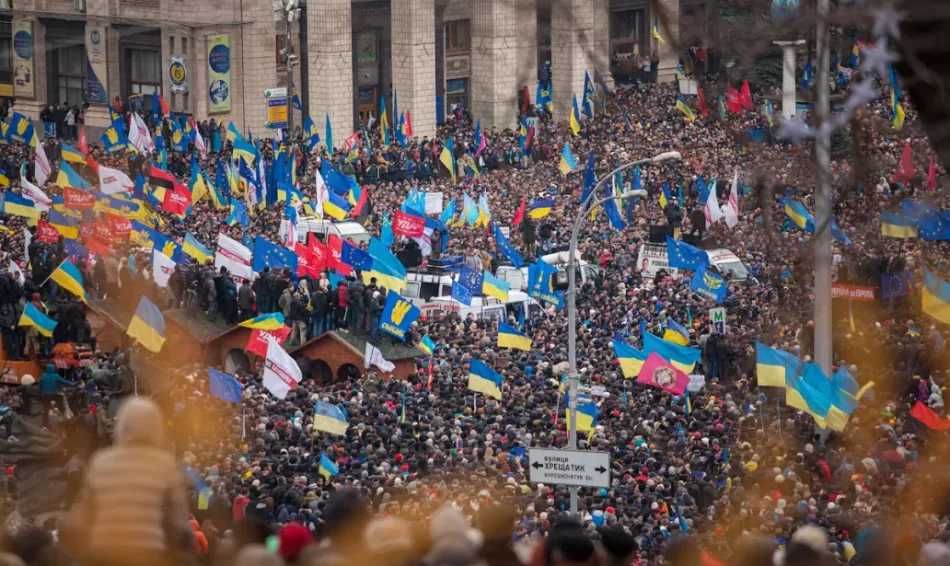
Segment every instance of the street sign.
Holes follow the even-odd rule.
[[[717,307],[709,310],[709,315],[713,325],[714,332],[720,334],[725,334],[726,322],[726,309],[723,307]]]
[[[529,448],[530,480],[534,483],[588,487],[610,487],[610,454],[606,452]]]

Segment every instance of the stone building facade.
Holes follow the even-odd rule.
[[[151,105],[151,97],[160,92],[173,111],[190,113],[200,120],[213,117],[262,135],[268,132],[265,89],[288,86],[285,52],[288,35],[297,58],[292,66],[293,81],[302,102],[302,111],[293,111],[293,124],[299,125],[303,116],[310,115],[323,136],[328,117],[333,126],[336,145],[368,119],[378,116],[381,97],[385,97],[391,123],[396,120],[393,106],[409,111],[415,137],[430,136],[456,103],[470,109],[486,128],[514,126],[525,89],[533,103],[540,69],[550,63],[555,116],[566,120],[573,94],[582,92],[585,71],[599,70],[609,81],[618,54],[658,54],[658,80],[672,80],[679,55],[674,47],[680,35],[681,10],[702,16],[695,21],[711,22],[716,0],[302,0],[300,19],[288,24],[266,0],[0,0],[0,96],[16,96],[18,110],[36,118],[45,104],[58,101],[91,102],[86,122],[92,130],[109,126],[107,105],[117,97],[127,104]],[[650,30],[657,21],[666,43],[656,42]],[[711,31],[704,28],[692,36],[701,39]]]

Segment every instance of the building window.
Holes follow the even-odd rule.
[[[446,50],[449,52],[468,51],[469,47],[469,20],[457,20],[455,21],[450,21],[445,24],[446,34]]]
[[[174,55],[175,51],[175,37],[173,36],[169,36],[169,55]]]
[[[645,27],[645,10],[639,9],[614,12],[611,18],[610,31],[612,54],[623,53],[630,54],[644,52],[641,45],[646,32]]]
[[[12,42],[9,36],[4,38],[0,38],[0,84],[10,84],[12,89]],[[9,95],[12,96],[12,90]]]
[[[84,99],[85,73],[85,49],[83,45],[75,45],[56,49],[56,58],[57,62],[55,78],[56,82],[56,94],[58,102],[66,102],[77,105],[82,103]]]
[[[357,61],[360,66],[376,66],[378,59],[378,41],[376,33],[368,32],[366,33],[361,33],[356,36],[356,43]]]
[[[459,105],[463,108],[467,108],[467,96],[468,78],[459,78],[447,80],[445,89],[447,109],[450,113],[455,105]]]
[[[128,54],[131,86],[129,94],[143,94],[145,108],[151,108],[151,95],[161,94],[162,79],[160,70],[161,64],[160,52],[151,50],[129,49]]]

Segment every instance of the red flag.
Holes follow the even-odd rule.
[[[912,180],[915,176],[912,155],[912,151],[909,143],[906,143],[903,152],[899,165],[893,179],[894,182],[906,182]]]
[[[533,125],[528,128],[527,134],[525,137],[525,150],[527,151],[532,147],[533,139],[535,132],[535,128]]]
[[[940,418],[937,414],[921,401],[917,401],[910,413],[910,415],[929,428],[938,431],[945,431],[950,429],[950,420]]]
[[[699,111],[704,117],[708,116],[709,108],[706,102],[705,96],[701,88],[697,88],[697,92]]]
[[[753,101],[749,86],[748,79],[745,79],[742,84],[739,99],[742,108],[749,110],[753,109]]]
[[[87,154],[86,157],[86,164],[91,168],[98,174],[99,169],[98,165],[95,161],[91,156]]]
[[[355,132],[343,141],[347,152],[351,151],[358,146],[360,136],[359,132]]]
[[[313,233],[309,233],[308,238],[308,247],[310,255],[310,267],[319,271],[323,271],[327,269],[328,257],[329,256],[327,246],[317,240]]]
[[[170,108],[169,106],[161,94],[158,94],[159,100],[160,111],[164,117],[164,115],[170,114]]]
[[[411,118],[410,112],[408,109],[404,111],[405,117],[405,136],[412,136],[413,134]]]
[[[357,218],[361,215],[362,211],[368,200],[368,194],[369,192],[368,187],[364,186],[361,189],[360,196],[357,202],[352,211],[352,217]]]
[[[106,224],[109,228],[112,238],[117,240],[129,238],[131,233],[131,220],[109,213],[104,213],[103,216]]]
[[[328,236],[328,243],[327,247],[329,252],[327,259],[327,268],[335,270],[342,275],[347,276],[351,274],[352,267],[342,261],[342,250],[343,240],[337,236],[332,234]]]
[[[528,86],[524,87],[522,107],[522,112],[527,112],[530,107],[530,95],[529,91]]]
[[[47,222],[40,220],[37,225],[37,238],[39,242],[54,244],[58,242],[60,234],[57,229]]]
[[[181,216],[185,214],[188,209],[191,205],[192,196],[188,188],[177,183],[173,183],[173,190],[166,190],[164,201],[162,205],[162,209],[167,212]]]
[[[68,209],[93,209],[95,205],[95,195],[81,190],[70,187],[63,187],[64,206]]]
[[[320,270],[314,269],[313,262],[313,255],[308,247],[299,243],[295,243],[294,249],[298,259],[297,272],[298,276],[308,276],[316,278],[320,278]]]
[[[400,210],[396,210],[394,215],[392,225],[392,233],[414,238],[423,236],[426,224],[426,218],[406,213]]]
[[[729,83],[727,86],[727,106],[729,111],[733,113],[740,113],[741,111],[740,95]]]
[[[85,247],[92,253],[100,255],[105,255],[109,253],[111,249],[108,243],[109,239],[104,240],[97,237],[84,238]]]
[[[252,329],[245,351],[254,353],[263,358],[266,358],[268,342],[270,338],[276,339],[279,344],[283,344],[291,332],[290,327],[284,326],[275,330]]]
[[[927,182],[927,188],[929,192],[933,192],[937,185],[936,178],[936,174],[934,160],[933,156],[931,154],[929,165],[928,177]]]
[[[80,231],[80,235],[82,239],[87,241],[94,237],[94,228],[92,224],[84,222],[80,222],[79,227]]]
[[[642,366],[637,378],[637,382],[662,389],[675,395],[682,395],[685,391],[690,378],[684,373],[665,360],[655,352],[651,352]]]
[[[527,197],[523,196],[521,203],[513,219],[514,226],[519,226],[523,220],[525,212],[526,204],[526,198]]]
[[[79,147],[78,148],[84,156],[88,155],[88,144],[86,132],[83,125],[79,130],[78,143]]]

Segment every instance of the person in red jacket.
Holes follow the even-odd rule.
[[[236,524],[244,518],[246,505],[249,503],[250,499],[247,497],[246,490],[242,489],[234,499],[232,506],[232,521]]]
[[[206,535],[200,530],[200,526],[197,520],[191,519],[189,523],[193,530],[192,544],[194,553],[198,555],[203,555],[208,553],[208,541]]]

